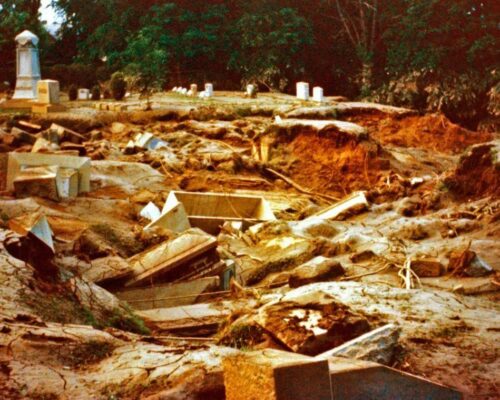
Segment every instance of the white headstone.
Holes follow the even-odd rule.
[[[83,88],[79,89],[78,90],[78,100],[88,100],[90,96],[90,92],[89,89]]]
[[[213,84],[209,83],[206,83],[205,86],[205,92],[206,96],[204,97],[212,97],[213,95]]]
[[[252,84],[248,84],[246,88],[246,96],[252,98],[256,98],[257,94],[257,88]]]
[[[324,92],[322,87],[314,87],[313,90],[313,100],[316,102],[323,102],[324,100]]]
[[[59,93],[59,82],[55,80],[39,80],[37,86],[38,98],[37,102],[44,104],[60,104]]]
[[[309,83],[305,82],[297,82],[296,87],[296,93],[297,99],[306,101],[309,100]]]
[[[37,95],[37,82],[41,79],[39,57],[37,45],[39,41],[38,37],[29,31],[26,30],[15,37],[17,44],[17,76],[15,92],[12,99],[35,99]]]
[[[191,84],[190,86],[190,90],[193,96],[196,96],[198,92],[198,88],[197,84]]]

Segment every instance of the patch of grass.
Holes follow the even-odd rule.
[[[102,341],[93,340],[65,348],[63,350],[68,350],[61,358],[65,365],[72,367],[78,367],[96,363],[110,356],[114,349],[114,346],[110,343]]]
[[[106,325],[112,327],[123,330],[143,335],[150,335],[151,332],[142,319],[133,313],[131,309],[125,306],[125,310],[115,309],[113,311],[109,317],[106,321]]]
[[[91,226],[91,229],[95,232],[104,237],[106,241],[110,243],[115,245],[120,246],[122,242],[119,237],[115,232],[108,224],[100,223],[99,224],[95,224]]]

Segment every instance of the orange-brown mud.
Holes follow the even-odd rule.
[[[456,154],[461,152],[471,145],[492,140],[494,134],[487,132],[473,132],[449,121],[444,115],[438,114],[429,114],[421,116],[409,116],[400,118],[396,118],[380,114],[353,116],[350,120],[367,128],[371,137],[375,139],[384,145],[392,145],[404,147],[416,147],[445,153]]]
[[[383,149],[375,143],[370,141],[364,141],[358,142],[354,140],[339,144],[335,138],[329,135],[325,136],[309,132],[304,132],[296,135],[286,147],[295,161],[287,171],[294,180],[301,185],[315,191],[335,193],[341,196],[349,193],[354,190],[370,188],[378,179],[379,172],[389,168],[389,160],[384,157]]]
[[[497,154],[498,147],[492,142],[472,147],[466,154],[462,156],[458,165],[454,172],[445,181],[445,183],[452,193],[459,199],[464,200],[472,198],[479,198],[489,196],[496,198],[500,198],[500,170],[495,161]]]

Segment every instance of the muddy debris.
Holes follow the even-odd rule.
[[[370,103],[356,103],[334,98],[320,106],[295,101],[285,96],[261,94],[255,99],[224,92],[209,102],[173,97],[148,112],[129,102],[102,101],[92,108],[82,105],[63,113],[5,118],[0,129],[0,391],[5,398],[242,399],[245,392],[275,398],[287,393],[286,376],[302,391],[312,386],[304,378],[311,375],[320,389],[307,398],[333,399],[332,381],[340,394],[367,399],[363,387],[381,395],[377,398],[486,398],[499,391],[493,371],[498,370],[498,291],[500,287],[500,195],[498,177],[498,139],[494,133],[468,131],[437,114],[419,115],[411,110]],[[258,375],[266,385],[256,386],[247,380]]]

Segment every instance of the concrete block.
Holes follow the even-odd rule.
[[[90,158],[73,156],[37,153],[14,153],[9,153],[8,163],[7,184],[7,190],[14,190],[14,181],[21,171],[29,167],[56,166],[60,168],[73,169],[77,171],[78,175],[78,193],[90,191]]]
[[[393,359],[395,349],[398,343],[400,332],[400,328],[392,324],[388,324],[366,333],[339,346],[317,356],[318,359],[327,359],[333,357],[341,357],[376,362],[387,366]]]
[[[223,368],[226,400],[331,400],[331,388],[328,373],[328,363],[323,360],[316,360],[309,357],[277,350],[268,349],[263,351],[249,352],[243,352],[225,357],[222,362]]]
[[[165,228],[177,231],[185,227],[185,223],[181,226],[177,224],[184,220],[180,214],[183,210],[179,210],[179,204],[182,204],[185,214],[187,215],[190,226],[197,227],[211,234],[218,234],[220,228],[225,222],[240,221],[247,227],[255,223],[272,220],[276,219],[269,204],[264,198],[256,196],[221,193],[200,193],[176,191],[171,191],[168,196],[162,211],[161,221],[155,221],[144,229],[148,229],[158,223]],[[178,213],[181,217],[172,219],[174,223],[170,223],[169,214]]]
[[[37,99],[38,103],[45,104],[60,104],[59,91],[59,82],[56,80],[40,80],[37,84],[38,97]]]
[[[9,190],[14,190],[17,197],[28,197],[35,196],[47,198],[56,201],[60,200],[57,186],[58,166],[41,166],[36,167],[26,168],[20,171],[16,175],[9,183]]]
[[[373,400],[457,400],[462,399],[461,393],[456,390],[407,373],[372,362],[346,359],[342,358],[329,359],[331,383],[332,383],[333,400]]]
[[[154,285],[147,287],[127,290],[116,292],[115,295],[121,300],[125,301],[136,310],[145,310],[159,308],[164,308],[195,304],[202,294],[217,291],[220,287],[220,278],[216,276],[214,277],[207,277],[179,283],[159,285]]]

